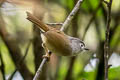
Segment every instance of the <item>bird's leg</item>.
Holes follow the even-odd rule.
[[[42,47],[43,47],[45,51],[45,55],[43,55],[43,58],[47,58],[49,62],[50,59],[51,51],[49,51],[47,47],[46,47],[44,43],[42,43]]]

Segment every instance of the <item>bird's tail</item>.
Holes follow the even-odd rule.
[[[30,13],[29,12],[25,12],[27,13],[27,19],[33,23],[39,27],[37,28],[39,28],[46,32],[49,30],[49,27],[46,25],[36,17]]]

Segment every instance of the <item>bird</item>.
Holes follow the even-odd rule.
[[[42,45],[45,50],[46,54],[46,55],[44,56],[49,58],[50,56],[51,55],[47,53],[50,52],[51,52],[61,56],[75,56],[85,50],[89,50],[85,47],[85,43],[81,40],[78,38],[73,37],[66,34],[64,32],[52,27],[47,25],[40,20],[36,17],[30,13],[28,11],[27,13],[27,19],[36,25],[38,25],[36,26],[40,29],[42,41],[43,42]]]

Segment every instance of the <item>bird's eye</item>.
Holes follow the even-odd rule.
[[[80,46],[83,47],[83,45]]]
[[[81,45],[79,46],[83,48],[85,46],[83,44],[79,44]]]
[[[83,44],[81,44],[81,47],[83,47]]]

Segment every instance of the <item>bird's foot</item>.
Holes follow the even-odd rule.
[[[50,60],[50,56],[52,52],[50,51],[48,51],[44,56],[43,54],[43,58],[47,58],[47,62],[48,61]]]

